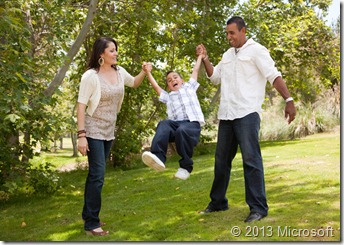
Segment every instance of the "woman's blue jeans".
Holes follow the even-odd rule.
[[[101,207],[101,195],[102,189],[104,182],[104,178],[106,166],[106,160],[109,156],[112,143],[112,141],[98,140],[87,137],[89,149],[87,153],[88,158],[89,170],[85,185],[84,200],[84,204],[83,208],[82,217],[84,221],[84,230],[92,230],[100,227],[100,222],[99,215]]]
[[[260,118],[258,113],[252,113],[242,118],[233,120],[221,120],[219,124],[218,133],[218,138],[215,156],[215,160],[214,179],[210,195],[211,201],[208,206],[210,208],[214,210],[224,210],[228,208],[228,201],[226,197],[226,193],[230,179],[230,175],[232,166],[232,161],[236,155],[239,144],[242,155],[244,172],[246,201],[249,207],[251,212],[257,212],[263,215],[267,215],[268,207],[266,199],[264,173],[261,152],[259,142]]]
[[[191,173],[193,169],[193,161],[192,159],[194,147],[196,146],[199,140],[201,130],[200,123],[196,121],[191,123],[189,120],[180,121],[168,120],[163,120],[158,123],[155,135],[152,141],[151,152],[154,154],[164,163],[166,162],[166,155],[168,147],[168,142],[175,142],[176,147],[178,154],[182,157],[179,161],[180,167],[185,169]]]

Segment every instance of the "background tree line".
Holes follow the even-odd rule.
[[[331,0],[293,0],[285,1],[263,0],[234,1],[214,0],[154,0],[150,1],[140,0],[94,0],[86,1],[64,0],[27,0],[5,1],[0,2],[0,73],[1,77],[0,100],[0,190],[7,191],[22,185],[33,175],[30,160],[35,155],[34,149],[39,142],[43,147],[69,134],[74,143],[74,156],[78,154],[76,148],[76,101],[81,74],[85,71],[87,62],[94,40],[100,36],[114,37],[119,44],[119,63],[134,75],[140,71],[142,62],[149,61],[154,64],[153,74],[164,86],[164,75],[167,70],[176,69],[186,78],[190,75],[195,59],[195,46],[200,43],[205,44],[212,62],[216,65],[225,50],[229,49],[224,30],[226,20],[233,15],[241,15],[247,23],[249,35],[269,49],[297,104],[299,114],[292,126],[284,130],[268,125],[262,131],[266,139],[291,138],[329,129],[339,121],[340,48],[339,19],[330,28],[314,9],[319,8],[325,16]],[[111,161],[116,167],[128,164],[132,155],[141,152],[143,144],[153,133],[157,122],[165,116],[165,108],[159,101],[146,79],[138,89],[126,89],[124,102],[117,120],[116,137],[113,147]],[[198,94],[207,123],[202,132],[202,143],[213,139],[208,133],[216,127],[216,112],[219,89],[208,82],[203,71],[199,77],[201,85]],[[264,108],[272,115],[281,111],[282,103],[272,88],[268,87]],[[267,128],[272,129],[269,134]]]

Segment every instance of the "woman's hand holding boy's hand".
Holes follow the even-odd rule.
[[[152,64],[149,62],[144,62],[142,66],[142,69],[146,74],[151,72],[152,70]]]

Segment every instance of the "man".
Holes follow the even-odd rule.
[[[296,111],[292,98],[285,83],[275,65],[267,49],[252,39],[246,39],[246,26],[244,21],[241,17],[235,16],[227,20],[226,33],[231,48],[224,53],[220,62],[214,68],[209,60],[206,49],[203,44],[196,46],[197,55],[202,54],[207,75],[213,84],[221,84],[221,96],[218,114],[219,123],[217,144],[215,156],[214,178],[212,188],[210,193],[211,201],[202,213],[210,213],[216,211],[223,211],[228,209],[228,201],[226,197],[226,193],[230,179],[231,166],[239,145],[241,150],[243,161],[245,183],[246,201],[251,211],[244,222],[250,222],[264,218],[268,213],[268,207],[266,197],[263,165],[259,142],[260,116],[261,108],[265,95],[265,87],[268,80],[286,101],[285,116],[290,124],[295,119]]]

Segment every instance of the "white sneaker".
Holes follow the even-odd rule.
[[[177,178],[184,180],[188,179],[190,177],[190,173],[185,169],[181,168],[180,167],[174,176]]]
[[[165,166],[163,162],[155,155],[148,151],[145,151],[142,155],[142,161],[148,166],[156,170],[157,171],[161,171],[165,170]]]

